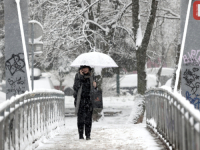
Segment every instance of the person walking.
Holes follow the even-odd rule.
[[[88,66],[81,66],[79,69],[79,71],[75,76],[73,88],[74,89],[74,93],[73,95],[75,99],[74,102],[75,108],[75,112],[77,116],[77,122],[79,137],[79,139],[84,139],[83,134],[85,128],[85,132],[86,140],[90,140],[91,139],[90,136],[92,124],[92,119],[93,107],[91,99],[91,91],[93,87],[96,88],[96,82],[93,81],[93,79],[92,68]]]

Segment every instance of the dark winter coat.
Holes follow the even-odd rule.
[[[77,98],[80,97],[80,102],[78,110],[79,109],[91,109],[92,111],[92,104],[90,96],[91,95],[91,91],[92,85],[91,87],[92,82],[90,77],[89,75],[85,76],[87,75],[82,75],[79,73],[77,73],[75,77],[73,89],[74,89],[74,93],[73,95],[75,99],[74,104],[76,108],[77,100]],[[81,89],[81,94],[80,91],[80,87]],[[80,93],[79,97],[78,94],[78,93]]]
[[[93,83],[92,76],[84,76],[79,73],[77,73],[75,77],[73,89],[74,89],[74,97],[75,99],[74,104],[76,108],[75,107],[75,112],[78,117],[77,116],[77,121],[79,136],[82,137],[85,129],[85,133],[86,137],[90,137],[91,130],[92,124],[92,118],[93,108],[90,96],[91,94],[91,88],[93,88],[92,83]]]

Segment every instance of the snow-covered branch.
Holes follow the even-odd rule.
[[[87,7],[82,11],[78,14],[76,18],[74,18],[74,22],[76,20],[82,15],[89,9],[99,2],[99,0],[96,1]]]
[[[170,9],[166,8],[159,8],[159,10],[161,10],[165,11],[169,14],[170,14],[175,17],[178,18],[180,18],[180,15],[174,12]]]

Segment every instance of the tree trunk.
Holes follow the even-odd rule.
[[[101,0],[98,2],[97,11],[97,17],[101,16],[100,15],[101,5]]]
[[[156,77],[157,75],[157,81],[156,79],[157,83],[156,87],[159,87],[160,79],[163,66],[165,61],[167,57],[168,52],[170,47],[170,45],[168,45],[167,50],[166,52],[166,48],[164,46],[164,42],[162,45],[162,52],[161,65],[158,71]]]
[[[176,59],[176,64],[173,75],[171,83],[171,87],[173,91],[174,89],[176,77],[176,71],[178,67],[178,65],[180,54],[181,44],[179,44],[177,48]],[[180,89],[181,75],[181,71],[180,73],[178,87],[177,89],[179,90]]]
[[[157,8],[158,2],[157,0],[152,0],[151,10],[151,14],[150,14],[146,29],[142,42],[141,47],[140,45],[137,51],[136,50],[137,63],[138,81],[138,93],[142,95],[144,95],[144,94],[146,90],[146,74],[145,70],[146,58],[146,53],[148,46],[150,40],[151,34],[155,20]]]
[[[136,44],[137,31],[139,27],[139,23],[140,21],[138,15],[139,17],[139,7],[140,9],[139,4],[139,0],[132,0],[132,19],[133,29],[132,27],[133,32],[135,39],[134,37],[134,41]]]
[[[157,74],[156,75],[156,79],[157,77],[156,82],[157,82],[156,87],[159,87],[160,79],[161,74],[163,65],[165,61],[165,57],[166,59],[165,55],[167,55],[167,53],[165,54],[166,49],[164,45],[164,36],[161,28],[161,32],[162,44],[162,51],[161,64],[159,69],[158,70]],[[162,29],[162,24],[161,27]]]
[[[60,81],[60,88],[59,88],[62,92],[62,82],[64,81]]]
[[[145,94],[146,88],[146,74],[145,70],[146,60],[146,53],[148,46],[150,40],[151,34],[155,20],[157,8],[158,2],[157,0],[152,0],[151,8],[151,12],[149,17],[144,35],[141,45],[139,45],[137,52],[136,50],[137,66],[138,82],[137,86],[138,94],[143,95]],[[140,20],[139,19],[139,0],[132,0],[133,4],[132,14],[133,16],[133,30],[135,38],[135,42],[136,41],[139,24]],[[140,123],[142,122],[145,110],[145,103],[143,103],[142,109],[142,110],[138,117],[137,116],[137,121],[134,123]]]

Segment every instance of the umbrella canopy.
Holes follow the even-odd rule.
[[[84,53],[80,55],[74,60],[70,66],[73,67],[79,67],[83,65],[89,66],[95,68],[93,67],[105,68],[114,67],[118,67],[118,66],[113,59],[109,56],[103,53],[95,52],[90,52],[88,53]]]

